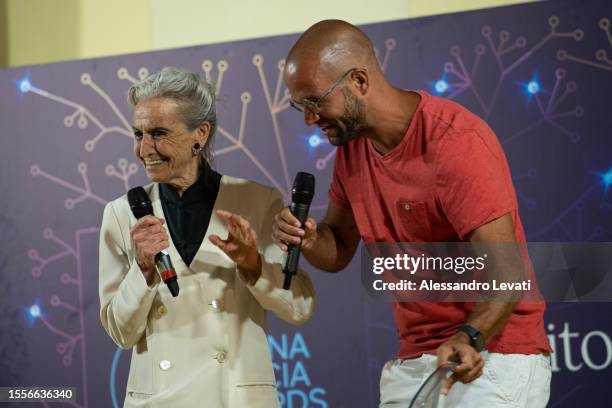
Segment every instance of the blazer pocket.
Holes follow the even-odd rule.
[[[237,382],[236,387],[248,387],[267,386],[276,388],[276,383],[273,381],[251,381],[249,382],[244,382],[238,383]]]
[[[275,382],[248,382],[244,383],[236,384],[236,405],[241,407],[258,408],[273,408],[280,407],[280,403]]]
[[[399,223],[398,227],[400,231],[402,241],[411,242],[426,242],[431,241],[431,229],[428,217],[427,205],[425,202],[421,202],[406,200],[398,200],[396,204],[396,209],[398,217]]]

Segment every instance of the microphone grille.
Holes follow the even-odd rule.
[[[153,210],[152,205],[149,197],[145,190],[140,186],[132,188],[128,191],[127,196],[129,204],[133,214],[137,219],[141,218],[146,215],[153,215]]]
[[[292,191],[292,201],[297,203],[306,204],[310,204],[314,195],[315,189],[315,178],[312,174],[305,172],[298,172],[294,180]]]

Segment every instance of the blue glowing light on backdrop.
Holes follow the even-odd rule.
[[[604,188],[604,192],[607,193],[609,188],[612,184],[612,167],[605,172],[601,172],[597,173]]]
[[[451,89],[451,85],[447,82],[446,75],[443,75],[441,78],[435,81],[428,81],[428,83],[433,93],[437,95],[442,95],[446,93]]]
[[[30,83],[29,79],[25,78],[19,82],[19,87],[22,93],[24,93],[28,92],[31,88],[31,81]]]
[[[541,93],[544,91],[541,85],[540,79],[538,74],[534,74],[531,79],[526,82],[520,83],[521,88],[527,97],[527,101],[530,102],[534,95]]]
[[[42,313],[40,306],[40,302],[38,298],[34,304],[25,307],[24,310],[30,327],[32,327],[34,323],[34,322],[37,318],[41,317]]]

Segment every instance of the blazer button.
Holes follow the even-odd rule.
[[[409,203],[405,203],[404,206],[403,206],[406,211],[408,211],[412,208],[411,207]]]
[[[214,299],[208,304],[214,309],[219,309],[220,305],[220,301],[218,299]]]
[[[160,306],[159,306],[157,310],[159,315],[161,316],[165,316],[167,314],[167,310],[164,305]]]
[[[224,352],[220,352],[214,357],[220,364],[224,362],[225,362],[226,358],[226,354]]]
[[[169,370],[172,366],[172,364],[170,361],[166,360],[162,360],[159,364],[161,370],[165,371]]]

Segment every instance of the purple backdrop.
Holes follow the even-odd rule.
[[[318,187],[313,212],[319,218],[324,211],[335,150],[291,110],[279,75],[282,61],[297,35],[284,36],[132,55],[0,70],[0,118],[2,137],[0,233],[4,239],[0,254],[0,385],[70,385],[78,388],[78,407],[108,407],[122,405],[130,353],[119,351],[102,329],[98,319],[97,272],[98,233],[104,203],[124,193],[129,187],[147,183],[144,173],[133,157],[130,130],[130,110],[124,98],[130,83],[170,64],[200,72],[218,85],[220,126],[216,136],[216,167],[222,172],[276,186],[287,196],[294,173],[301,170],[315,173]],[[612,86],[612,42],[608,1],[570,1],[562,0],[363,26],[373,40],[387,77],[399,87],[424,89],[457,100],[488,121],[498,135],[509,157],[529,240],[611,241],[612,177],[612,124],[608,99]],[[327,275],[309,268],[318,292],[317,312],[308,324],[295,328],[271,318],[271,348],[284,407],[374,407],[378,399],[378,374],[384,362],[395,354],[397,342],[389,305],[368,301],[360,285],[358,260],[341,274]],[[546,318],[548,334],[555,348],[552,407],[610,406],[604,390],[612,381],[612,307],[608,304],[550,304]]]

